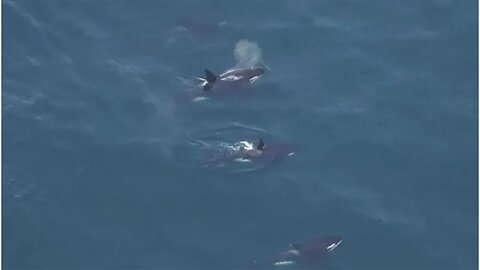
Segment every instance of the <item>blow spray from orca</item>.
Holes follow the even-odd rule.
[[[246,40],[241,40],[236,43],[234,51],[234,57],[238,62],[235,68],[246,68],[255,66],[261,63],[262,59],[262,51],[260,47],[259,47],[257,43]]]

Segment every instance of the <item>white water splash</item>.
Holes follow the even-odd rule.
[[[240,141],[233,144],[223,143],[220,144],[220,147],[227,150],[232,153],[238,152],[244,150],[250,150],[254,149],[254,147],[253,143],[246,141]]]
[[[238,142],[238,147],[245,150],[253,150],[254,148],[253,144],[247,141],[242,141]]]
[[[258,64],[262,61],[262,51],[256,42],[252,42],[247,40],[241,40],[236,43],[234,51],[234,56],[238,63],[237,62],[236,68],[243,68],[250,67],[254,66]]]

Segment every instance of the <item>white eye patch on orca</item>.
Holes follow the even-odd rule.
[[[342,241],[343,240],[338,241],[340,242],[334,243],[330,245],[326,248],[329,252],[335,249]]]
[[[250,83],[252,83],[259,79],[261,77],[259,76],[255,76],[249,79]]]

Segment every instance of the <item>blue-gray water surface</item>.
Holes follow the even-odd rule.
[[[3,265],[4,269],[240,269],[256,259],[268,258],[293,243],[318,236],[341,235],[345,241],[329,256],[329,269],[472,269],[477,267],[478,216],[477,149],[477,2],[472,0],[365,0],[191,1],[61,0],[3,0],[2,5],[3,24],[2,139]],[[183,98],[187,79],[202,76],[204,67],[218,73],[238,64],[242,40],[256,48],[256,61],[269,67],[265,75],[249,87],[248,93],[194,102]],[[261,137],[268,143],[285,143],[295,149],[295,155],[276,162],[249,163],[227,162],[221,166],[201,166],[219,151],[219,146]]]

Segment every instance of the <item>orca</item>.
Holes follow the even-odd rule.
[[[204,70],[205,74],[205,78],[197,78],[202,81],[199,86],[205,91],[210,91],[213,89],[217,89],[228,88],[238,86],[242,86],[247,85],[254,82],[260,78],[265,72],[265,68],[258,66],[246,68],[236,68],[228,70],[221,74],[217,76],[211,71],[207,69]]]
[[[318,265],[325,257],[339,246],[343,241],[342,237],[336,236],[330,236],[326,237],[321,237],[301,243],[291,244],[287,250],[282,252],[270,259],[261,262],[255,261],[254,264],[255,268],[262,267],[260,268],[266,267],[275,268],[281,266],[289,266],[294,265],[298,267],[305,267]]]
[[[207,162],[205,166],[208,167],[217,166],[224,163],[232,161],[243,162],[260,162],[267,163],[281,160],[287,157],[291,157],[295,154],[293,151],[291,146],[286,144],[270,143],[265,143],[263,139],[261,138],[255,141],[240,141],[226,148],[219,157],[213,159]]]

